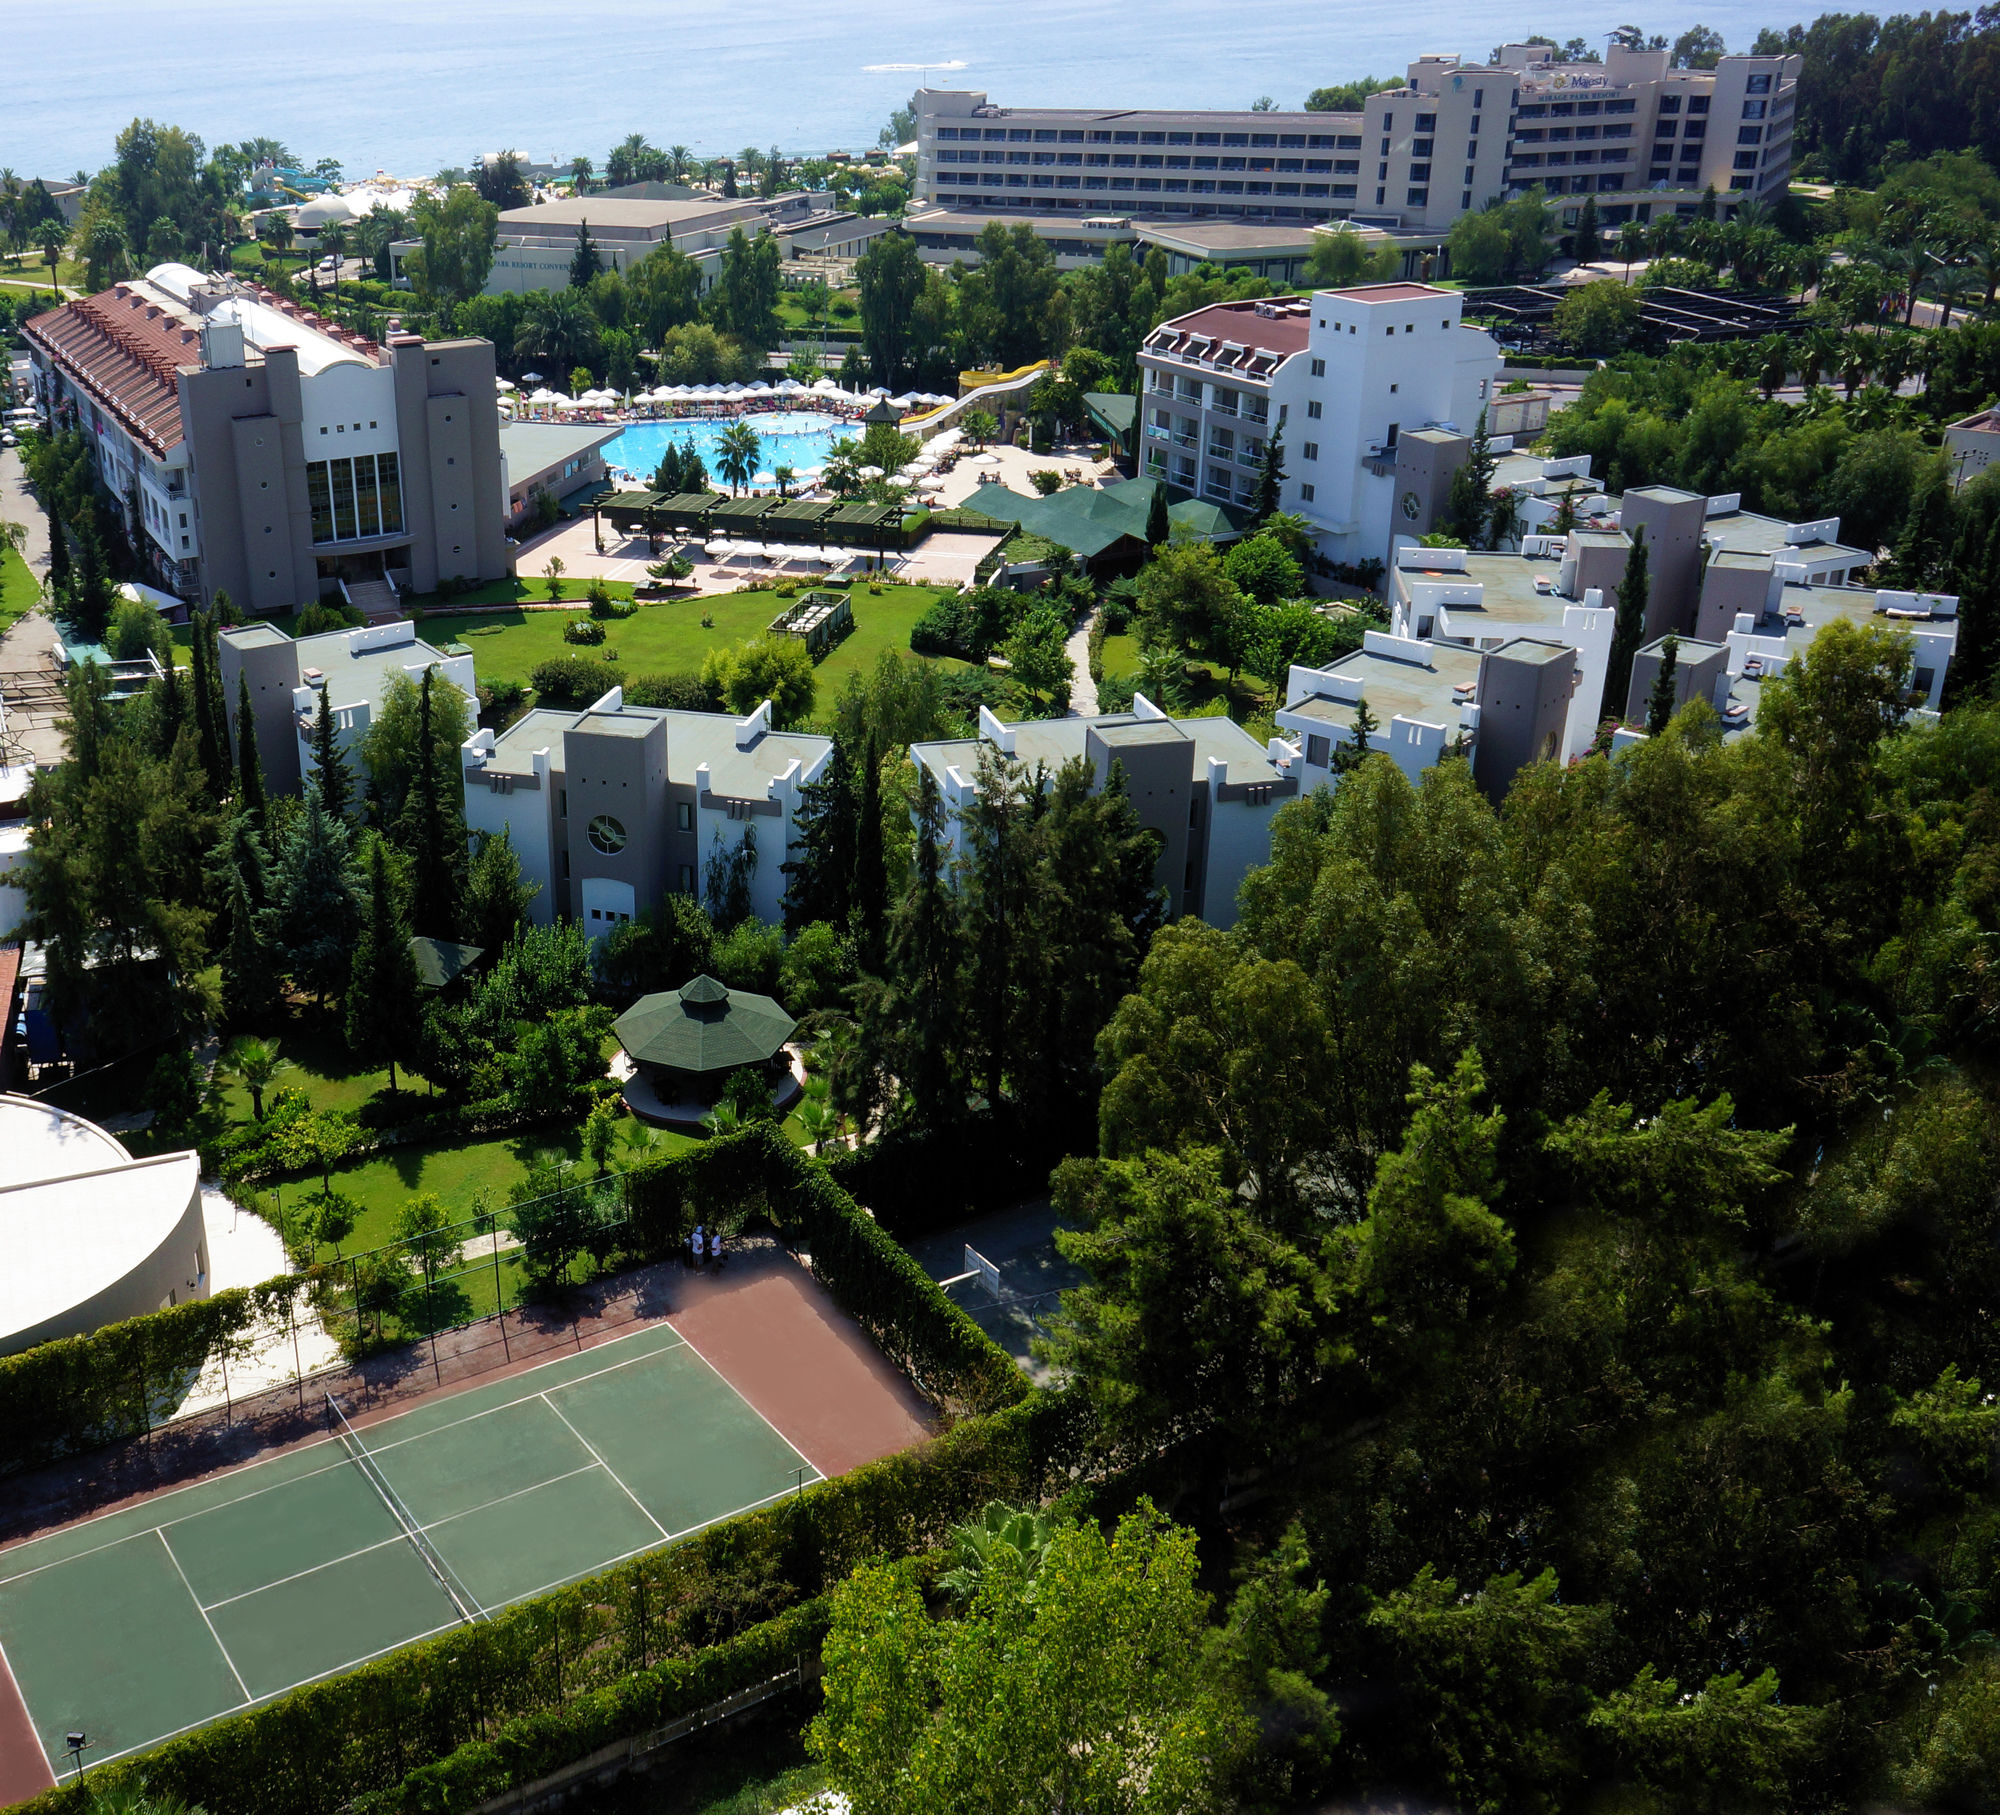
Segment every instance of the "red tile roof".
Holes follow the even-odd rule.
[[[200,364],[199,334],[190,317],[145,287],[121,284],[97,295],[72,301],[26,322],[25,336],[156,454],[163,455],[183,439],[175,368]]]
[[[1284,360],[1307,349],[1311,322],[1308,303],[1276,298],[1269,302],[1247,301],[1211,305],[1161,324],[1147,339],[1145,351],[1192,357],[1251,378],[1267,378]]]

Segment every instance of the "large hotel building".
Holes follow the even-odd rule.
[[[1605,225],[1694,209],[1708,188],[1722,198],[1769,197],[1789,179],[1798,56],[1725,56],[1713,70],[1669,68],[1667,51],[1610,49],[1602,63],[1552,63],[1550,46],[1507,45],[1490,65],[1431,54],[1410,65],[1406,86],[1370,96],[1359,113],[1042,109],[992,106],[983,92],[919,91],[917,212],[907,224],[932,257],[964,251],[986,219],[1027,219],[1071,261],[1100,255],[1116,225],[1169,248],[1192,229],[1198,255],[1206,222],[1217,251],[1253,250],[1254,227],[1302,229],[1341,218],[1398,235],[1442,235],[1460,215],[1534,184],[1561,198],[1595,195]]]

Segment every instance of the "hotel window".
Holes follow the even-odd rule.
[[[1302,483],[1299,489],[1301,500],[1308,503],[1313,502],[1315,494],[1313,485],[1309,483]]]
[[[1710,111],[1711,97],[1706,95],[1698,95],[1689,98],[1687,112],[1692,115],[1705,115]]]
[[[1305,459],[1312,461],[1317,461],[1319,454],[1319,448],[1316,442],[1307,441],[1302,444],[1302,452]]]
[[[1309,420],[1321,420],[1323,408],[1321,400],[1317,399],[1307,400],[1306,413]],[[1323,367],[1323,361],[1314,361],[1315,365]]]
[[[1746,83],[1747,93],[1765,95],[1771,93],[1772,77],[1769,73],[1751,75]]]
[[[1310,375],[1314,377],[1324,377],[1326,373],[1326,361],[1322,358],[1313,358],[1310,362]]]
[[[1427,205],[1427,189],[1421,188],[1412,188],[1407,191],[1406,206],[1419,207]]]

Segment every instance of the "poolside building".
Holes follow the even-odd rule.
[[[728,873],[741,877],[756,917],[773,924],[782,918],[787,856],[802,788],[821,777],[833,745],[824,735],[774,730],[769,701],[741,720],[721,714],[627,706],[615,686],[585,711],[536,708],[502,732],[482,728],[462,748],[467,832],[509,832],[525,879],[540,888],[528,911],[540,925],[564,915],[580,921],[593,939],[658,906],[669,892],[706,901]]]
[[[24,326],[38,408],[53,426],[85,431],[101,485],[121,510],[129,537],[159,588],[201,604],[226,591],[240,613],[258,616],[290,610],[336,592],[342,582],[432,592],[441,579],[493,580],[509,573],[492,344],[478,339],[431,341],[392,329],[380,343],[258,286],[171,263],[33,318]]]
[[[622,425],[528,422],[502,422],[499,437],[507,492],[509,525],[516,528],[526,523],[544,495],[553,497],[558,504],[581,493],[587,494],[607,484],[610,476],[603,449],[623,432]]]

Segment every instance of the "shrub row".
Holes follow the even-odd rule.
[[[99,1793],[143,1778],[151,1791],[203,1805],[214,1815],[311,1815],[358,1802],[369,1810],[447,1815],[784,1670],[821,1635],[818,1597],[864,1560],[934,1551],[952,1527],[990,1499],[1039,1500],[1067,1489],[1084,1471],[1091,1433],[1082,1396],[1037,1392],[995,1414],[967,1421],[941,1437],[583,1581],[177,1738],[151,1753],[93,1770],[89,1790]],[[88,1793],[69,1783],[24,1806],[33,1815],[83,1815]]]

